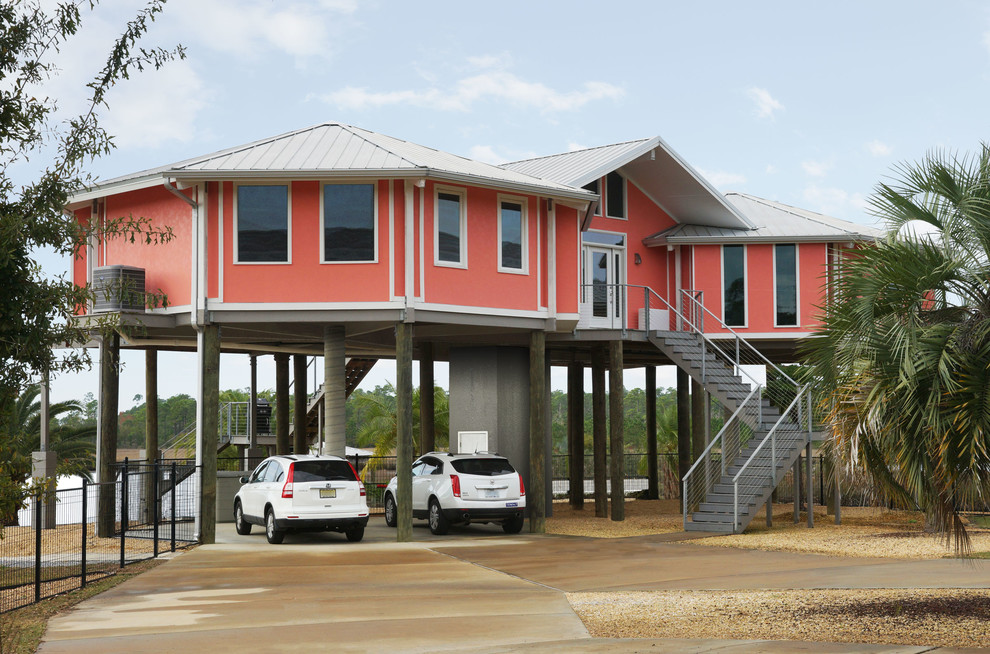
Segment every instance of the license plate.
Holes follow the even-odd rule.
[[[320,499],[335,498],[336,496],[336,489],[330,488],[332,489],[320,489]]]
[[[496,498],[500,495],[499,494],[497,490],[491,490],[485,489],[484,492],[484,497],[487,498]]]
[[[508,502],[507,504],[506,502],[506,507],[509,508],[518,507],[518,503],[514,502]]]

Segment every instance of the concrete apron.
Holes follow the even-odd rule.
[[[417,522],[412,543],[394,543],[394,532],[376,519],[369,524],[364,543],[348,544],[340,534],[291,534],[281,546],[269,546],[261,533],[237,537],[231,525],[218,525],[218,545],[197,548],[82,604],[51,622],[39,652],[279,652],[312,646],[313,651],[478,652],[538,651],[623,652],[637,651],[700,652],[715,649],[739,652],[922,652],[931,648],[760,641],[642,640],[592,639],[570,607],[564,591],[647,589],[829,587],[985,587],[990,584],[990,566],[949,561],[912,562],[779,554],[673,544],[660,537],[601,540],[561,537],[505,536],[497,526],[455,527],[447,537],[434,537]],[[737,574],[750,565],[750,574]]]

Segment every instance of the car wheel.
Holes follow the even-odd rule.
[[[365,527],[363,526],[355,526],[350,528],[345,531],[345,536],[349,542],[360,542],[363,538]]]
[[[274,544],[278,544],[282,543],[285,535],[285,531],[276,528],[274,513],[270,507],[266,512],[266,518],[265,522],[266,526],[266,536],[269,543]]]
[[[437,500],[434,498],[430,500],[429,509],[429,525],[431,532],[436,535],[443,535],[447,533],[449,525]]]
[[[518,514],[513,517],[504,521],[502,524],[503,531],[508,534],[518,534],[522,529],[524,522],[523,514]]]
[[[395,500],[391,494],[388,492],[385,496],[384,505],[384,510],[385,522],[388,527],[396,527],[397,521],[397,512]]]
[[[252,527],[244,518],[242,507],[239,501],[235,503],[234,513],[236,533],[240,535],[250,535]]]

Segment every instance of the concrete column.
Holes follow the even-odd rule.
[[[436,450],[435,437],[435,417],[434,394],[435,385],[434,370],[434,352],[432,343],[423,343],[420,347],[421,354],[420,359],[420,426],[421,452],[424,453]]]
[[[545,348],[546,332],[534,330],[531,334],[529,353],[529,421],[530,483],[527,489],[527,506],[529,510],[529,528],[531,533],[546,533],[546,517],[545,450],[546,434],[545,411],[546,383]]]
[[[325,424],[324,453],[339,456],[346,456],[346,415],[345,411],[346,389],[345,328],[341,326],[326,326],[324,330],[324,368],[325,372],[324,391],[324,420]]]
[[[115,480],[115,469],[117,450],[118,419],[119,371],[119,335],[115,332],[103,337],[100,347],[100,368],[101,382],[100,415],[98,482],[111,482]],[[97,535],[102,538],[109,538],[115,535],[116,494],[114,485],[108,483],[100,486],[98,493],[98,506]]]
[[[608,445],[607,440],[607,410],[605,384],[606,357],[604,349],[600,347],[595,347],[592,352],[592,402],[593,424],[593,456],[595,511],[596,517],[608,517],[608,505],[607,482],[608,473],[607,464]]]
[[[158,424],[157,349],[150,348],[145,351],[146,367],[146,387],[145,391],[146,407],[146,420],[145,457],[151,465],[160,458]],[[155,497],[154,468],[152,467],[149,474],[145,475],[144,494],[146,499],[145,508],[147,522],[152,525],[155,515],[155,505],[160,498]]]
[[[623,341],[609,341],[609,423],[611,466],[611,520],[616,521],[624,521],[624,418],[623,377]]]
[[[651,365],[645,368],[646,404],[646,431],[648,464],[647,468],[648,484],[647,499],[659,499],[659,482],[658,459],[656,399],[656,367]]]
[[[57,475],[57,464],[56,453],[49,449],[50,406],[49,395],[49,378],[46,373],[40,382],[39,405],[39,429],[40,447],[38,451],[32,453],[32,477],[55,481]],[[54,494],[46,496],[42,511],[41,525],[45,529],[52,529],[56,527],[56,510],[57,504]]]
[[[294,355],[293,360],[294,409],[293,428],[293,454],[309,454],[308,442],[307,415],[308,394],[306,374],[307,370],[307,357],[303,355]]]
[[[705,426],[706,406],[708,402],[708,395],[701,384],[692,379],[691,386],[691,405],[692,455],[692,460],[697,461],[704,451],[706,444],[706,430]]]
[[[677,432],[679,481],[683,481],[693,462],[691,447],[691,424],[690,401],[690,378],[685,371],[677,367],[677,394],[676,398],[677,408]],[[679,482],[679,493],[683,496],[683,484]]]
[[[215,544],[217,476],[217,459],[219,440],[219,379],[220,357],[220,329],[218,325],[212,324],[203,326],[202,348],[198,354],[202,362],[202,385],[200,395],[202,399],[202,424],[201,445],[202,449],[201,498],[200,506],[201,518],[200,543],[205,544]]]
[[[412,391],[412,325],[400,322],[396,324],[396,364],[397,372],[396,395],[396,453],[397,486],[396,493],[397,521],[397,541],[412,541],[412,481],[411,470],[413,458]]]
[[[289,355],[284,353],[276,353],[275,357],[276,371],[276,454],[290,454],[289,419]]]
[[[578,363],[572,363],[568,365],[567,388],[567,437],[569,461],[568,473],[569,485],[569,502],[572,507],[582,510],[584,501],[584,413],[583,366]]]

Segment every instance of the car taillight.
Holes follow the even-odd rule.
[[[454,497],[461,497],[461,491],[459,477],[456,475],[451,475],[452,491]]]
[[[357,472],[353,464],[354,463],[352,463],[348,461],[348,465],[349,465],[354,475],[354,479],[360,481],[360,477]]]
[[[365,487],[363,483],[359,481],[359,486],[360,496],[364,497],[365,495],[366,497],[366,492]]]
[[[293,485],[294,463],[290,463],[286,480],[282,490],[282,498],[290,499],[293,498]]]
[[[523,479],[521,475],[517,473],[519,478],[519,482],[520,496],[525,496],[525,489]]]

